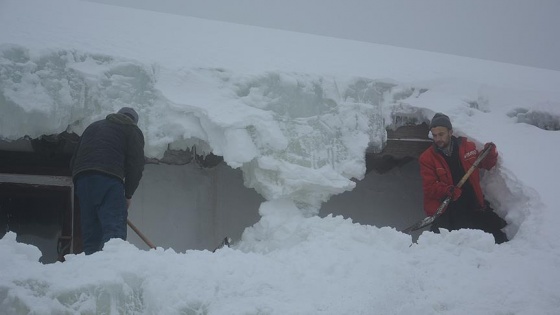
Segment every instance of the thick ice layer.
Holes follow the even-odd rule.
[[[96,54],[62,50],[33,57],[27,49],[21,46],[3,45],[0,51],[0,94],[4,114],[0,119],[0,133],[4,139],[15,140],[26,135],[32,137],[68,131],[80,134],[88,124],[124,106],[136,108],[140,116],[139,125],[146,137],[146,156],[161,157],[167,148],[182,149],[198,146],[198,152],[209,151],[222,156],[229,166],[242,168],[247,186],[254,188],[267,199],[289,198],[298,202],[304,208],[315,209],[331,195],[353,188],[354,184],[349,178],[361,178],[365,172],[364,153],[368,145],[380,151],[386,138],[382,107],[396,84],[363,79],[341,80],[331,77],[279,73],[239,76],[221,69],[199,69],[174,72],[163,69],[154,70],[147,65]]]

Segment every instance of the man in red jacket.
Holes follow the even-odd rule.
[[[423,184],[424,202],[424,208],[427,215],[433,215],[446,197],[451,195],[451,201],[446,210],[432,224],[430,230],[439,234],[439,228],[444,228],[450,230],[457,230],[462,228],[479,229],[492,234],[498,244],[508,240],[506,234],[500,230],[506,226],[506,222],[496,214],[485,199],[480,186],[480,177],[479,170],[475,169],[466,182],[460,187],[455,187],[477,158],[479,154],[474,143],[463,137],[455,137],[449,117],[441,113],[437,113],[433,116],[430,126],[434,144],[420,155],[419,159],[421,176]],[[498,154],[494,145],[491,150],[477,167],[489,170],[496,165]],[[492,144],[486,143],[485,148]]]

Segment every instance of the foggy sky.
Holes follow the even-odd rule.
[[[552,0],[346,0],[287,0],[277,1],[255,0],[214,0],[208,1],[186,0],[88,0],[94,2],[105,3],[214,20],[308,33],[457,55],[556,70],[560,70],[560,1]]]

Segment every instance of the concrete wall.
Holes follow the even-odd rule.
[[[399,167],[395,167],[383,174],[378,174],[373,171],[369,172],[363,180],[358,181],[354,190],[333,197],[321,207],[320,215],[324,216],[329,214],[340,215],[346,218],[351,218],[355,222],[379,227],[388,226],[401,230],[424,218],[422,186],[418,161],[413,160]],[[422,230],[412,233],[414,241],[421,234]]]
[[[129,211],[129,218],[141,231],[146,237],[158,247],[172,248],[179,253],[189,249],[214,249],[226,235],[237,240],[245,228],[252,225],[259,219],[258,208],[260,204],[264,199],[253,190],[243,186],[242,171],[232,169],[224,164],[208,169],[202,168],[193,163],[185,165],[147,165],[140,185],[133,198],[133,202]],[[129,227],[128,234],[128,240],[140,248],[148,248],[140,238]]]
[[[179,253],[189,249],[204,249],[213,250],[226,235],[237,241],[246,227],[251,226],[259,220],[258,208],[264,199],[252,189],[246,188],[243,184],[243,178],[240,170],[231,168],[223,163],[214,168],[206,169],[192,163],[183,166],[165,165],[147,165],[140,187],[134,197],[129,213],[130,219],[157,247],[172,248]],[[382,227],[389,226],[401,229],[423,218],[421,182],[417,160],[414,160],[400,167],[396,167],[384,174],[369,172],[362,181],[358,181],[355,189],[333,197],[321,207],[320,216],[331,214],[352,218],[354,222]],[[148,248],[140,238],[129,227],[128,240],[140,248]]]

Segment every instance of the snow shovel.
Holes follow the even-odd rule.
[[[214,252],[215,252],[220,249],[227,246],[228,247],[230,247],[232,243],[232,239],[229,237],[225,237],[222,241],[213,251]]]
[[[127,219],[127,223],[130,227],[151,249],[156,249],[156,246],[149,240],[146,237],[129,219]]]
[[[434,215],[429,216],[406,228],[401,232],[408,233],[420,229],[429,225],[438,217],[442,214],[447,207],[451,201],[451,196],[447,196],[445,199],[437,209]],[[483,150],[473,164],[464,175],[456,186],[459,189],[467,180],[479,164],[486,156],[494,146],[492,142],[490,145]]]

